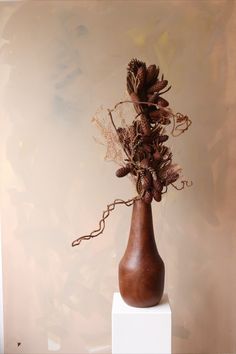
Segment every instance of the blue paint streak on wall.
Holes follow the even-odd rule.
[[[53,100],[53,106],[56,116],[66,121],[70,120],[71,114],[72,113],[73,113],[73,105],[62,97],[58,95],[56,95]],[[71,115],[73,116],[73,114]]]
[[[81,69],[78,67],[77,67],[66,75],[64,79],[57,83],[55,86],[57,89],[61,89],[68,85],[77,78],[77,76],[81,74]],[[66,69],[67,65],[65,64],[63,64]]]
[[[89,31],[88,28],[84,25],[78,25],[76,29],[77,34],[81,36],[86,35],[90,32]]]

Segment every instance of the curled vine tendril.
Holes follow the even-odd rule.
[[[114,200],[113,203],[107,205],[107,207],[105,211],[103,211],[102,217],[100,221],[99,222],[99,228],[91,232],[90,234],[82,236],[78,238],[72,242],[72,247],[79,245],[82,241],[83,240],[88,240],[96,237],[103,233],[103,232],[105,228],[105,221],[113,210],[115,209],[116,205],[123,204],[127,206],[129,206],[133,205],[136,200],[140,199],[140,197],[136,196],[138,197],[135,197],[126,201],[119,199]]]

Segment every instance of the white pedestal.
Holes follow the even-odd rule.
[[[165,294],[162,299],[160,304],[156,306],[147,308],[138,308],[129,306],[124,302],[119,293],[114,293],[112,311],[112,354],[171,354],[171,311],[168,300],[168,296]]]

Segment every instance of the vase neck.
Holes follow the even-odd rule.
[[[141,200],[136,200],[133,206],[133,209],[131,223],[130,233],[128,245],[130,247],[135,248],[139,245],[146,247],[149,245],[152,248],[156,249],[153,227],[152,212],[151,204],[147,204]]]

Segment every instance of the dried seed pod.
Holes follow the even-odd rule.
[[[139,91],[143,88],[145,81],[146,71],[146,67],[144,66],[140,66],[137,71],[137,75],[136,77],[138,81],[137,87],[137,91]]]
[[[141,178],[140,174],[139,174],[136,181],[136,189],[139,195],[141,195],[142,191],[142,187]]]
[[[142,188],[144,190],[148,190],[152,188],[153,179],[151,173],[148,171],[146,171],[145,176],[144,174],[141,178]]]
[[[124,141],[125,137],[125,128],[118,127],[117,130],[119,139],[121,143]]]
[[[153,191],[153,195],[154,199],[158,202],[160,202],[162,198],[161,192],[158,191],[154,189]]]
[[[162,143],[168,140],[169,136],[167,135],[162,135],[158,137],[158,143]]]
[[[153,197],[152,192],[149,190],[147,190],[144,195],[143,200],[146,202],[144,203],[151,204]]]
[[[154,190],[159,191],[157,192],[161,192],[163,188],[163,186],[160,180],[156,179],[157,180],[153,180],[153,184]]]
[[[130,166],[126,166],[119,168],[116,172],[116,176],[119,177],[123,177],[127,175],[131,170]]]
[[[155,82],[158,77],[159,73],[159,68],[160,67],[156,68],[156,65],[151,65],[147,68],[146,77],[146,85],[147,85],[151,86],[150,85]]]
[[[136,130],[134,126],[135,125],[133,125],[129,127],[129,134],[131,141],[135,141],[134,140],[136,136]]]
[[[160,92],[161,90],[167,86],[168,82],[167,80],[161,80],[163,81],[159,81],[157,82],[148,89],[148,93]]]
[[[142,131],[144,135],[150,135],[151,132],[150,125],[147,118],[144,114],[141,114],[140,116],[140,120]]]
[[[159,97],[157,101],[157,104],[161,107],[167,107],[169,104],[169,102],[163,98],[161,97]]]
[[[168,175],[166,179],[165,184],[168,185],[175,182],[179,177],[179,174],[177,173],[173,173],[169,175]]]

